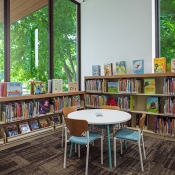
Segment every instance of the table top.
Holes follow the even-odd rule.
[[[89,123],[87,124],[96,124],[100,125],[111,124],[122,123],[127,121],[131,119],[131,114],[128,113],[123,111],[107,109],[89,109],[85,110],[81,110],[73,112],[69,114],[68,113],[68,118],[79,119],[85,120]]]

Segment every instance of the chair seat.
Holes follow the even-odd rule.
[[[69,139],[69,141],[76,144],[85,145],[87,144],[87,137],[81,137],[71,136]],[[94,132],[89,132],[89,142],[93,142],[93,141],[101,136],[101,134]]]
[[[131,140],[137,142],[138,140],[138,131],[131,130],[129,129],[124,128],[119,130],[115,133],[114,137],[122,139]]]

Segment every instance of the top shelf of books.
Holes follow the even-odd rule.
[[[60,96],[66,96],[79,95],[84,94],[84,91],[78,91],[74,92],[68,92],[54,93],[50,93],[35,95],[24,95],[20,96],[6,97],[0,97],[0,102],[16,101],[21,100],[36,99],[46,98],[50,98]]]
[[[86,79],[84,80],[93,79],[107,79],[105,78],[109,79],[113,79],[126,78],[157,78],[161,77],[159,78],[166,77],[175,77],[175,73],[169,72],[165,72],[167,73],[155,73],[139,74],[131,74],[119,75],[103,76],[87,76],[83,77]]]

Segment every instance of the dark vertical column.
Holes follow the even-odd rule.
[[[156,53],[156,57],[160,57],[161,56],[160,53],[160,0],[155,0],[155,43],[156,47],[155,45],[156,50],[155,53]]]
[[[78,69],[78,78],[79,90],[81,90],[81,6],[79,3],[77,6],[77,53],[78,61],[77,59],[78,65],[77,64]]]
[[[53,6],[54,1],[52,0],[47,0],[49,1],[48,5],[49,17],[49,77],[47,78],[52,79],[54,78],[54,57],[53,59],[54,55],[54,46],[53,42],[54,44],[53,35],[53,9],[54,11]]]
[[[4,80],[5,82],[9,82],[10,80],[10,0],[4,0]]]

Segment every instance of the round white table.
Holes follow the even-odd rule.
[[[100,125],[105,125],[107,126],[108,144],[108,148],[109,164],[109,168],[112,169],[112,160],[111,153],[110,136],[110,124],[114,124],[121,123],[125,122],[131,119],[131,114],[129,114],[129,113],[117,110],[103,109],[89,109],[87,110],[81,110],[73,112],[69,114],[68,113],[68,118],[77,119],[85,120],[89,123],[87,124]]]

